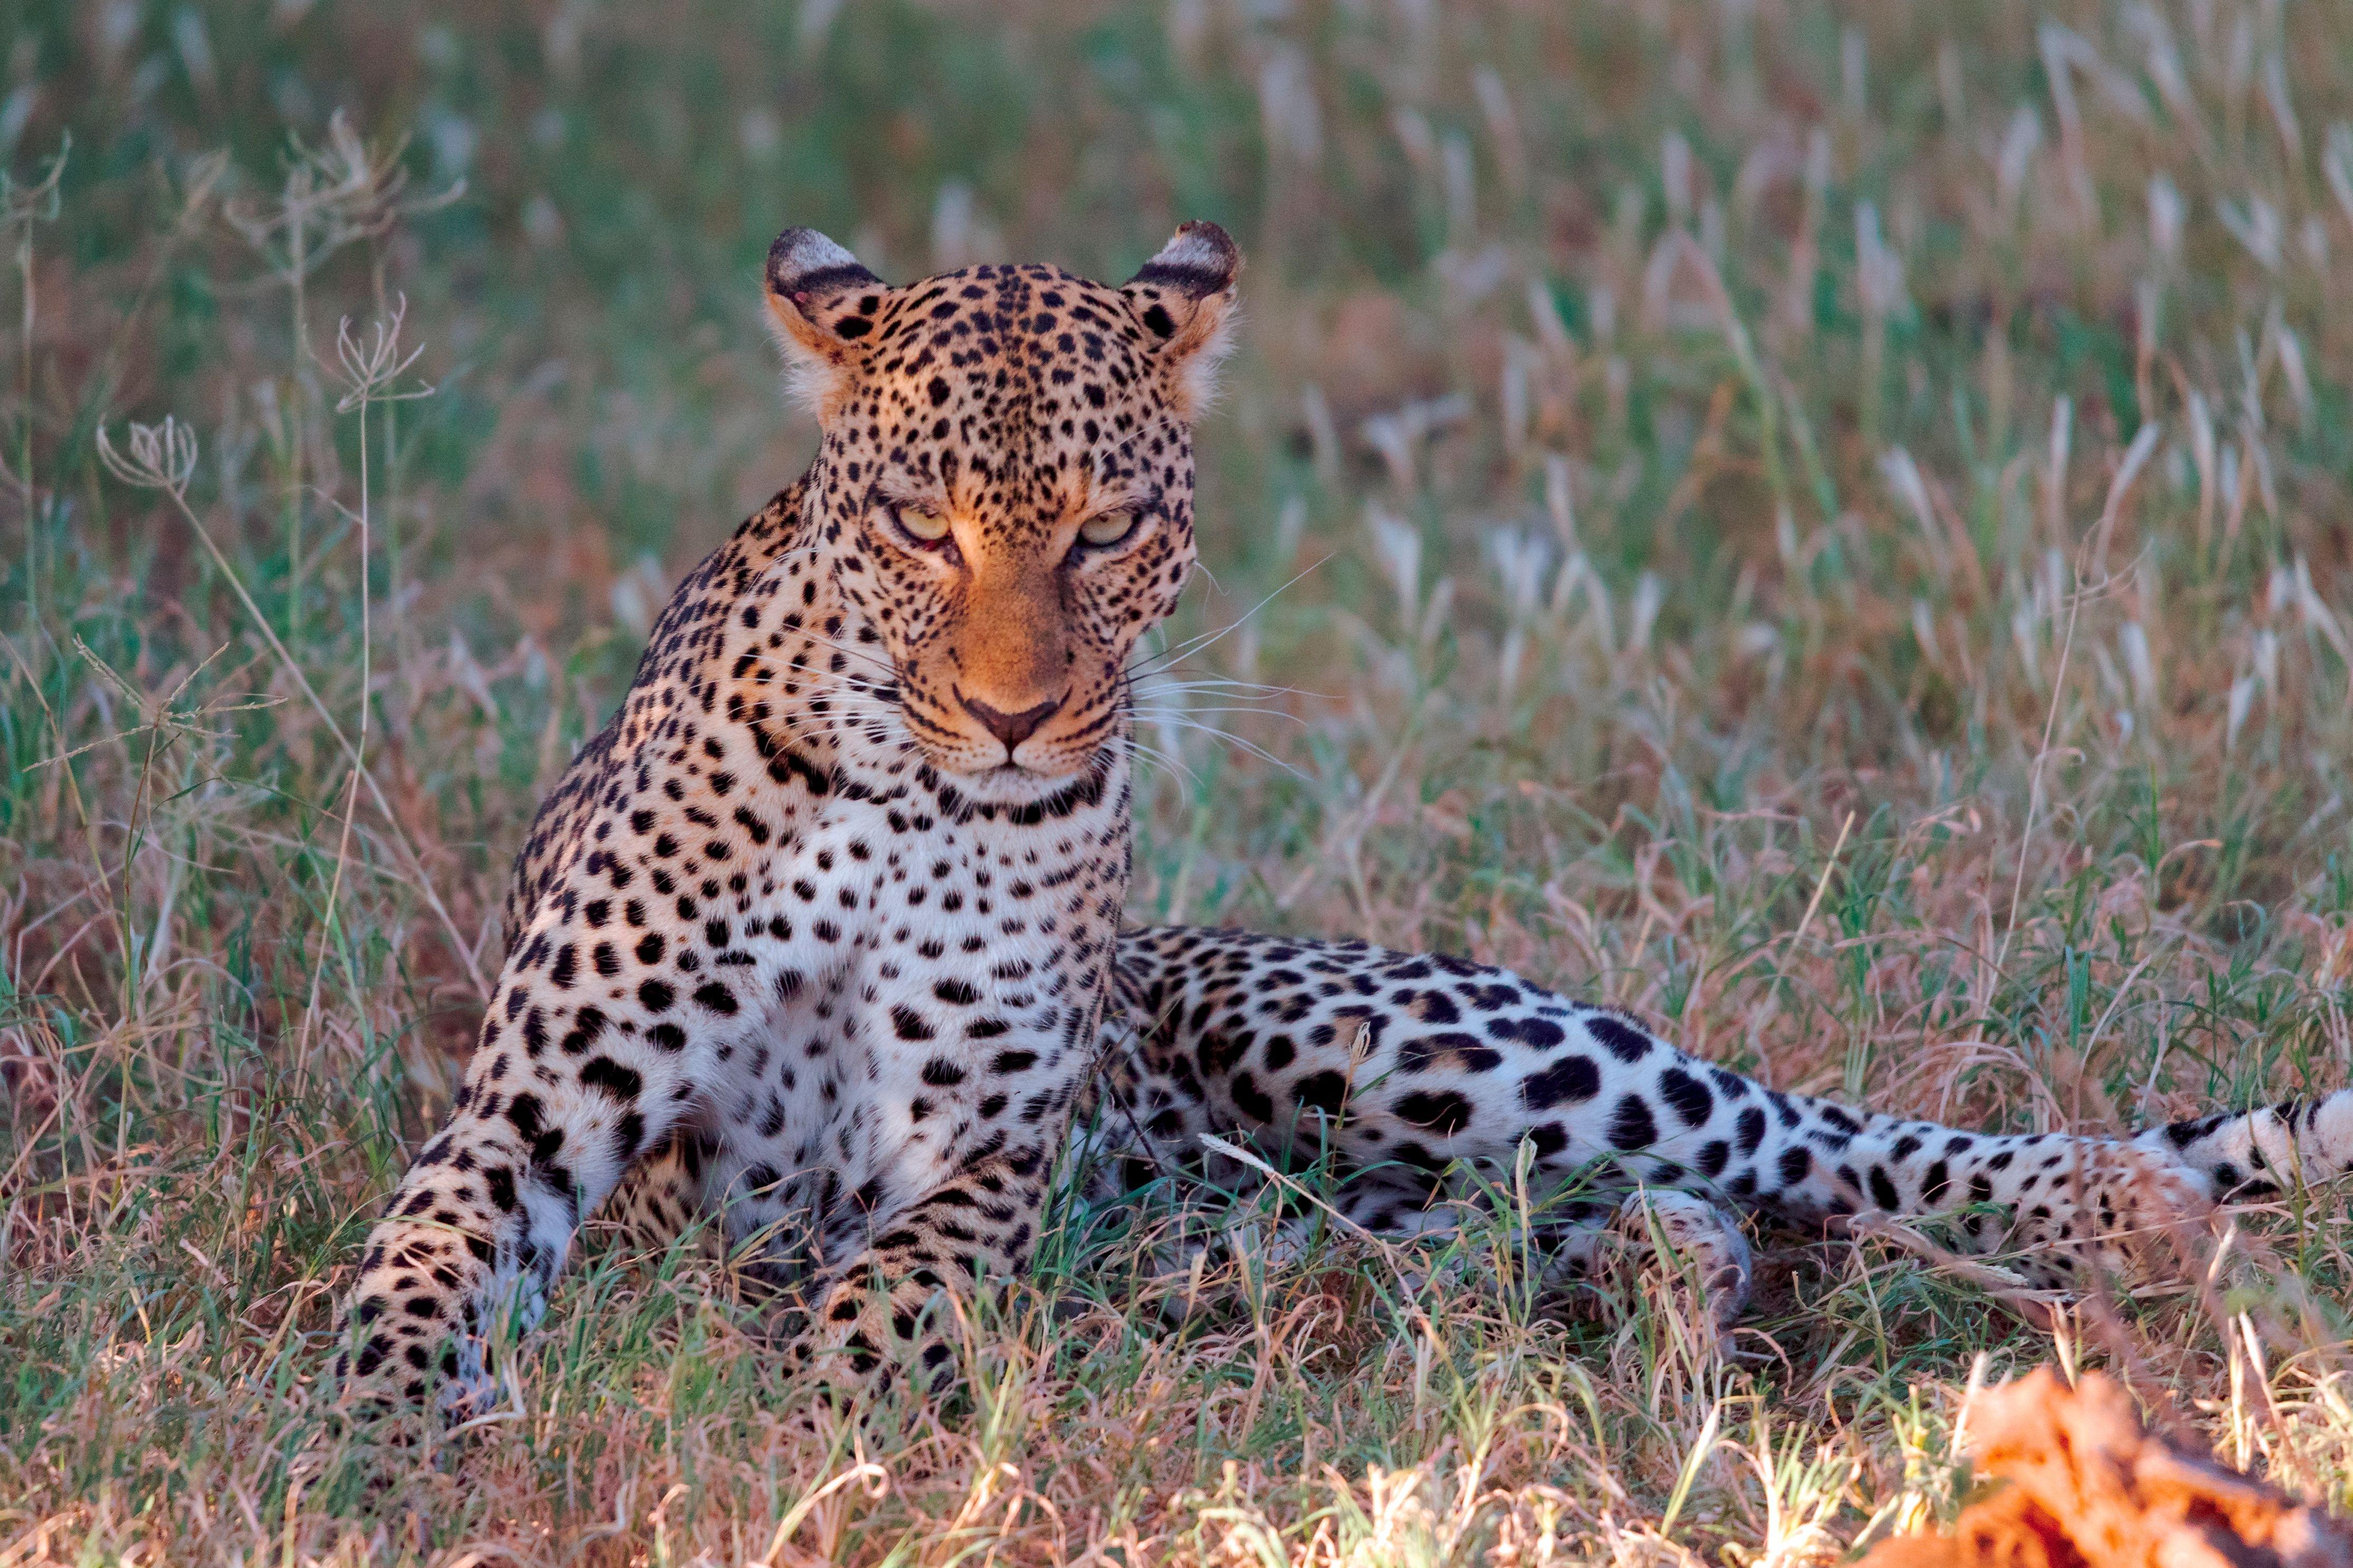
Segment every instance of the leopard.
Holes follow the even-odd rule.
[[[1343,1224],[1374,1235],[1423,1235],[1459,1222],[1464,1184],[1506,1176],[1546,1198],[1540,1240],[1567,1276],[1630,1237],[1688,1263],[1725,1321],[1750,1293],[1749,1229],[1949,1216],[1965,1249],[2018,1255],[2030,1279],[2060,1289],[2142,1258],[2146,1237],[2211,1206],[2353,1169],[2353,1090],[2114,1136],[1975,1133],[1778,1089],[1677,1049],[1626,1011],[1573,1001],[1503,967],[1350,941],[1124,923],[1133,867],[1137,649],[1176,609],[1197,563],[1194,434],[1232,336],[1241,253],[1222,227],[1191,221],[1117,288],[1047,265],[977,265],[893,287],[817,230],[786,229],[766,256],[764,302],[791,385],[820,432],[811,463],[686,576],[654,626],[625,698],[541,804],[515,860],[504,910],[507,950],[450,1108],[372,1225],[340,1310],[335,1379],[372,1401],[463,1414],[496,1394],[500,1347],[541,1321],[587,1218],[609,1213],[671,1232],[707,1218],[796,1302],[783,1353],[856,1398],[953,1380],[943,1309],[1024,1277],[1068,1170],[1084,1167],[1114,1192],[1317,1163]]]

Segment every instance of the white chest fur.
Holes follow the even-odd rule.
[[[857,1242],[897,1205],[949,1176],[959,1163],[1021,1143],[1057,1144],[1073,1094],[1090,1067],[1126,876],[1125,777],[1119,773],[1038,811],[975,808],[929,780],[905,779],[835,795],[773,862],[750,918],[765,930],[783,920],[813,963],[778,973],[721,1051],[692,1125],[708,1150],[705,1198],[723,1206],[733,1240],[765,1232],[779,1256],[811,1249],[819,1258]]]

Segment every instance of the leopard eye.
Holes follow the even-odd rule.
[[[913,505],[902,505],[891,508],[892,518],[901,530],[915,542],[923,544],[935,544],[947,538],[950,532],[950,523],[944,513]]]
[[[1130,510],[1102,513],[1081,525],[1080,536],[1088,544],[1100,547],[1115,544],[1129,535],[1136,525],[1137,514]]]

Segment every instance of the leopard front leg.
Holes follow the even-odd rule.
[[[528,1089],[508,1087],[492,1062],[476,1064],[449,1121],[421,1154],[370,1235],[345,1321],[347,1342],[335,1365],[338,1378],[355,1377],[364,1388],[396,1388],[407,1401],[421,1399],[438,1376],[443,1404],[459,1410],[479,1402],[491,1385],[487,1344],[504,1315],[519,1331],[537,1322],[584,1210],[603,1199],[641,1140],[644,1118],[595,1094],[552,1084]]]
[[[448,1123],[419,1155],[370,1234],[345,1320],[347,1336],[336,1373],[415,1402],[440,1379],[443,1405],[462,1410],[491,1387],[488,1344],[504,1317],[519,1332],[538,1321],[584,1214],[595,1210],[644,1152],[663,1145],[694,1090],[696,1049],[625,1049],[628,1036],[644,1031],[592,1006],[561,1007],[541,999],[519,1011],[539,1045],[509,1039],[495,1008]],[[528,994],[528,981],[510,981],[509,994]]]
[[[1047,1163],[1040,1150],[985,1157],[877,1224],[867,1245],[839,1267],[825,1271],[809,1326],[792,1348],[793,1360],[842,1387],[888,1393],[904,1368],[912,1388],[936,1394],[952,1381],[954,1351],[947,1340],[947,1296],[970,1300],[976,1292],[1001,1286],[1028,1268],[1048,1201]]]
[[[420,1154],[370,1236],[346,1312],[337,1376],[355,1378],[364,1394],[419,1399],[447,1378],[441,1402],[462,1409],[490,1388],[489,1340],[502,1317],[525,1329],[540,1317],[584,1215],[594,1212],[633,1165],[734,1080],[775,996],[797,991],[832,951],[815,923],[697,910],[696,923],[660,929],[641,895],[697,869],[697,858],[677,857],[656,816],[638,813],[623,841],[645,840],[647,847],[587,853],[542,904],[533,927],[509,956],[449,1121]],[[714,862],[727,845],[712,831],[701,854]]]
[[[591,1240],[638,1254],[662,1254],[700,1222],[715,1217],[707,1213],[702,1166],[711,1150],[701,1133],[682,1129],[663,1144],[650,1150],[628,1172],[584,1226]],[[705,1223],[698,1235],[703,1253],[709,1257],[723,1251],[723,1233],[717,1225]]]

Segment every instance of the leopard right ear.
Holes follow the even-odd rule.
[[[871,352],[878,314],[891,289],[839,244],[812,228],[791,228],[779,235],[769,251],[765,270],[767,305],[797,394],[823,421],[852,374]]]

